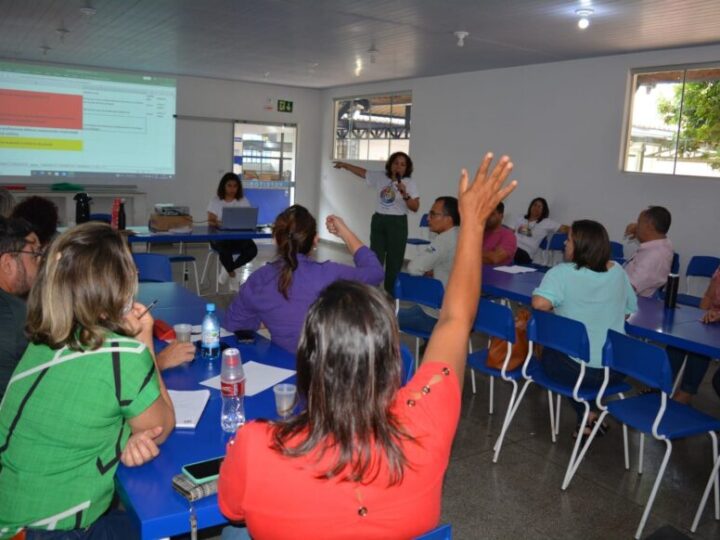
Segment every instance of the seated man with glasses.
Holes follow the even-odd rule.
[[[408,269],[409,274],[431,276],[441,281],[445,287],[448,281],[454,258],[460,220],[458,209],[458,200],[454,197],[444,196],[436,199],[428,215],[428,226],[430,231],[436,235],[420,254],[409,262]]]
[[[4,218],[0,217],[0,329],[0,401],[10,378],[27,345],[27,341],[24,332],[26,314],[25,299],[35,280],[42,252],[39,239],[25,220]]]

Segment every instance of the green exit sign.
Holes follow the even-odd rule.
[[[293,112],[293,103],[292,101],[282,100],[278,100],[277,108],[278,112],[282,112],[291,113]]]

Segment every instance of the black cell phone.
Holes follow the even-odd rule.
[[[239,343],[254,343],[256,338],[256,333],[252,330],[236,330],[234,333]]]
[[[215,479],[219,476],[220,466],[224,459],[224,456],[189,464],[182,467],[182,472],[198,484],[210,481]]]

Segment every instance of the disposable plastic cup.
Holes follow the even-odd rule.
[[[291,415],[296,404],[297,392],[296,386],[292,384],[282,383],[273,387],[277,414],[282,418],[286,418]]]
[[[191,342],[192,325],[188,324],[176,324],[173,328],[175,332],[177,342]]]

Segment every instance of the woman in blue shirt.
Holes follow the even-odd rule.
[[[553,311],[559,315],[582,322],[586,327],[590,344],[590,360],[586,366],[582,388],[600,388],[604,378],[602,366],[602,351],[609,328],[624,333],[624,323],[626,316],[637,310],[637,299],[628,277],[623,268],[610,260],[611,250],[607,232],[602,224],[589,220],[581,220],[573,223],[565,247],[565,262],[549,270],[544,277],[539,287],[533,291],[532,307],[544,311]],[[543,354],[542,368],[549,377],[564,385],[573,386],[577,380],[580,370],[580,361],[554,350],[546,348]],[[580,422],[584,412],[583,405],[569,398]],[[591,402],[590,424],[597,419],[596,407]],[[611,383],[620,380],[619,376],[611,373]],[[586,427],[583,432],[590,432]]]

